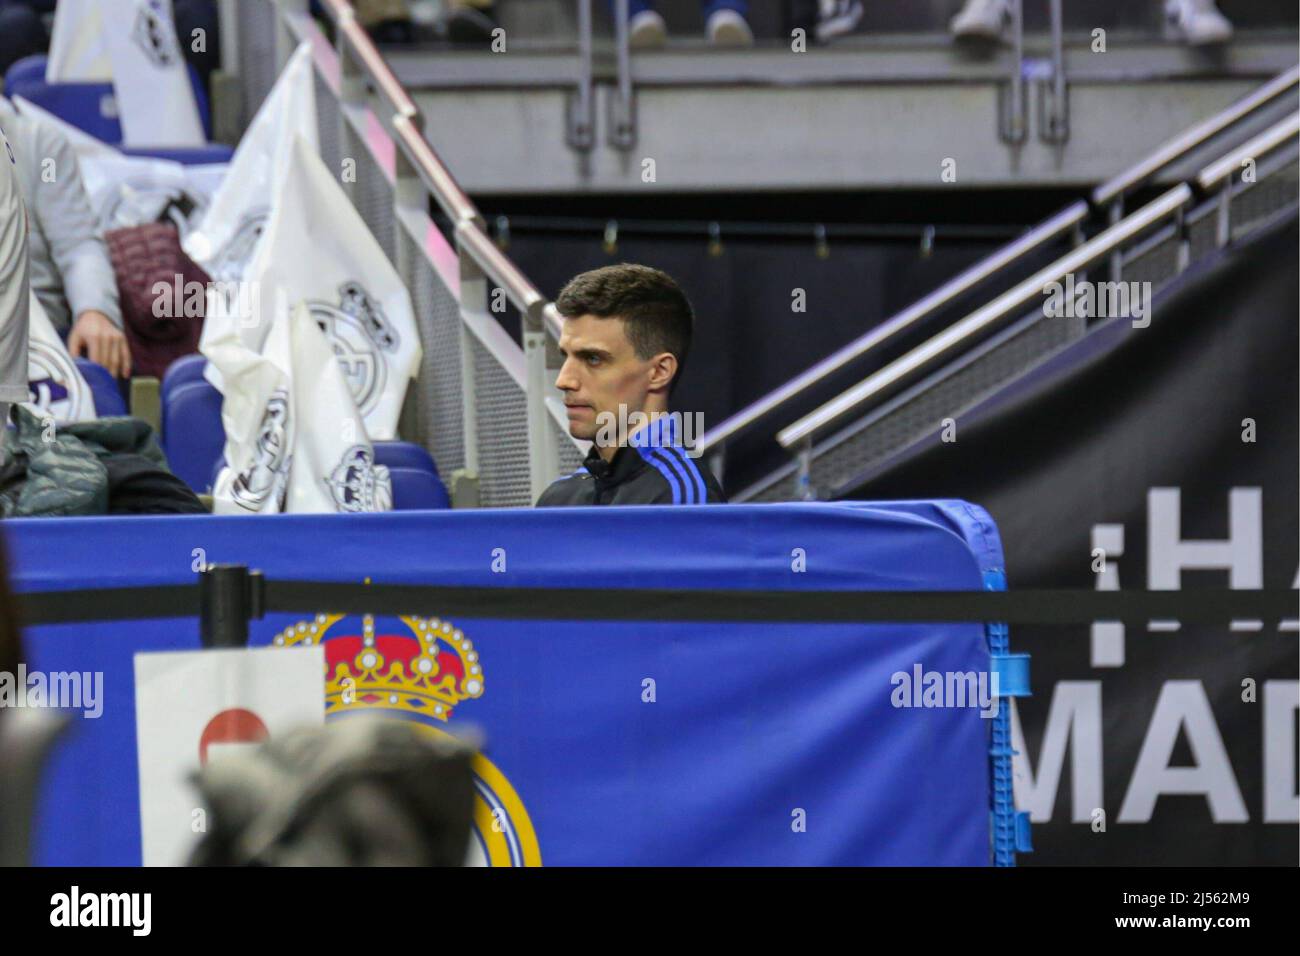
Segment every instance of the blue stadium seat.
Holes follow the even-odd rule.
[[[439,474],[436,465],[429,452],[421,446],[410,442],[398,441],[378,441],[373,443],[376,463],[391,468],[400,467],[424,471],[435,476]]]
[[[197,353],[180,357],[172,362],[165,371],[160,387],[160,401],[165,407],[169,395],[176,387],[190,382],[205,381],[204,376],[207,360],[203,355]]]
[[[221,417],[222,394],[204,379],[177,385],[162,403],[162,440],[171,470],[196,492],[207,492],[214,463],[222,458],[225,440]]]
[[[24,57],[14,62],[6,72],[4,78],[6,89],[10,89],[16,84],[28,84],[36,82],[43,83],[48,59],[45,55],[38,54]]]
[[[401,467],[390,467],[389,471],[393,492],[393,506],[396,511],[431,509],[446,509],[451,507],[448,493],[436,474],[430,474],[427,470]],[[376,449],[378,458],[378,443]]]
[[[128,409],[117,382],[111,373],[104,367],[83,357],[76,357],[74,361],[79,371],[91,389],[97,415],[101,417],[124,416],[128,414]]]
[[[185,165],[199,165],[229,163],[235,151],[233,147],[219,143],[209,143],[203,146],[188,148],[144,148],[120,147],[120,151],[126,155],[147,157],[172,161]]]
[[[170,467],[195,491],[206,492],[214,486],[219,472],[224,465],[224,430],[221,418],[221,395],[203,376],[207,361],[203,355],[195,354],[177,359],[166,370],[160,390],[164,441]],[[430,452],[417,444],[401,441],[373,442],[376,464],[388,467],[392,478],[395,510],[441,509],[451,507],[449,497]]]
[[[46,83],[45,76],[47,58],[43,53],[17,60],[5,73],[5,95],[9,97],[20,96],[106,143],[117,145],[122,142],[122,132],[117,113],[116,97],[111,83]],[[205,139],[211,139],[211,116],[207,95],[200,77],[191,63],[187,66]],[[218,162],[223,160],[204,159],[203,162]]]

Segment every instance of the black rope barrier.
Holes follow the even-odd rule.
[[[25,624],[34,625],[199,616],[205,646],[241,646],[247,642],[248,622],[269,613],[339,613],[508,619],[768,623],[887,623],[990,622],[1055,625],[1109,621],[1175,620],[1183,624],[1257,620],[1276,626],[1282,620],[1300,617],[1300,591],[1289,589],[1234,590],[1218,589],[1098,591],[1083,589],[1035,589],[1000,591],[839,591],[711,589],[486,587],[268,580],[240,565],[217,565],[200,572],[200,584],[22,593],[18,596]]]

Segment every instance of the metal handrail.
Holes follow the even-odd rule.
[[[1040,297],[1046,284],[1062,279],[1065,274],[1083,270],[1138,234],[1173,215],[1193,198],[1192,189],[1185,184],[1180,184],[1012,288],[973,313],[779,432],[776,440],[788,450],[828,424],[894,384],[921,369],[977,332],[1022,309],[1036,297]]]
[[[975,312],[779,432],[776,439],[787,451],[846,413],[915,372],[983,328],[1023,308],[1049,283],[1059,281],[1068,273],[1079,271],[1119,249],[1127,240],[1179,212],[1193,197],[1190,185],[1180,184]],[[1224,186],[1245,160],[1266,155],[1300,134],[1300,112],[1292,114],[1203,168],[1192,180],[1204,195]]]
[[[329,9],[339,35],[346,40],[347,46],[381,93],[389,103],[396,114],[411,117],[419,117],[420,113],[414,102],[387,65],[363,27],[357,22],[354,9],[348,0],[323,0],[323,6]]]
[[[468,220],[461,220],[456,227],[456,240],[483,272],[492,278],[506,292],[507,296],[524,314],[526,322],[535,325],[541,323],[541,312],[546,303],[545,298],[477,224]]]
[[[457,241],[463,245],[486,275],[502,288],[531,324],[539,324],[546,299],[486,235],[481,214],[423,134],[423,115],[381,55],[362,26],[357,22],[354,9],[348,0],[323,0],[323,5],[334,21],[345,48],[393,111],[392,125],[395,143],[441,209],[451,220]]]
[[[362,26],[357,22],[354,9],[348,0],[322,0],[322,5],[333,19],[344,48],[371,81],[393,112],[393,124],[396,137],[404,153],[442,209],[455,221],[465,218],[478,218],[477,209],[459,186],[446,166],[421,133],[424,123],[422,113],[387,64]]]
[[[1090,212],[1087,203],[1081,199],[964,271],[937,289],[812,366],[782,386],[731,416],[705,434],[697,446],[703,451],[716,446],[773,411],[795,395],[929,316],[968,291],[976,287],[1019,258],[1058,237],[1085,220]]]
[[[394,119],[393,127],[396,141],[429,192],[442,210],[454,223],[464,220],[482,222],[482,218],[475,205],[461,189],[422,133],[414,124],[399,116]]]
[[[1300,133],[1300,113],[1291,113],[1283,120],[1253,138],[1230,153],[1208,165],[1197,176],[1195,181],[1202,191],[1209,191],[1216,188],[1234,173],[1240,171],[1244,161],[1266,155]]]
[[[730,416],[700,439],[699,446],[704,451],[715,449],[728,439],[745,430],[811,386],[929,316],[959,296],[987,280],[1020,257],[1040,247],[1086,219],[1091,209],[1081,200],[968,269],[933,292],[825,358],[775,390]],[[1090,197],[1093,207],[1101,207],[1120,199],[1128,191],[1146,183],[1159,172],[1243,118],[1274,101],[1300,83],[1300,65],[1277,76],[1237,102],[1164,145],[1132,167],[1098,187]],[[1112,224],[1120,218],[1119,208],[1113,208]]]
[[[1300,83],[1300,65],[1275,77],[1245,97],[1228,106],[1219,113],[1177,136],[1128,169],[1097,187],[1092,194],[1091,201],[1095,206],[1104,206],[1128,192],[1143,185],[1168,166],[1247,116],[1273,101]]]

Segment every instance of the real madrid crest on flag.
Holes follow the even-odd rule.
[[[25,405],[42,419],[49,418],[57,422],[76,422],[93,420],[97,417],[91,390],[45,313],[35,294],[29,294],[30,306],[30,321],[28,337],[28,383],[31,398]]]
[[[51,83],[113,82],[124,142],[129,146],[150,147],[200,146],[205,142],[194,93],[175,31],[169,0],[62,0],[55,9],[46,78]]]
[[[347,719],[349,714],[380,711],[396,719],[411,721],[432,736],[451,736],[445,728],[459,708],[472,710],[473,702],[488,693],[484,662],[470,637],[450,621],[413,616],[387,617],[323,614],[291,624],[272,638],[273,647],[324,647],[325,659],[325,720]],[[542,860],[538,837],[522,800],[502,770],[480,753],[474,763],[475,804],[474,827],[467,864],[485,866],[541,866]]]
[[[278,512],[284,510],[289,471],[292,463],[292,427],[287,389],[277,388],[269,398],[262,416],[251,455],[244,458],[237,470],[232,470],[229,479],[229,497],[240,509],[250,512]]]
[[[136,6],[133,36],[137,46],[146,58],[158,67],[168,67],[178,62],[180,57],[168,0],[144,0]]]
[[[199,349],[211,358],[224,343],[236,342],[259,352],[275,324],[286,320],[297,305],[305,302],[318,328],[325,333],[364,424],[364,436],[373,441],[396,439],[397,423],[408,382],[416,372],[422,354],[409,295],[397,272],[342,189],[308,141],[295,136],[264,233],[257,242],[253,261],[243,274],[243,281],[260,290],[254,315],[239,315],[234,308],[209,310]]]

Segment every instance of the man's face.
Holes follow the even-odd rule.
[[[597,417],[606,412],[617,422],[620,404],[627,406],[627,414],[644,410],[647,395],[650,390],[653,362],[639,359],[624,330],[622,319],[585,315],[565,320],[559,346],[564,359],[555,386],[564,391],[571,436],[581,440],[594,440],[604,419]]]

